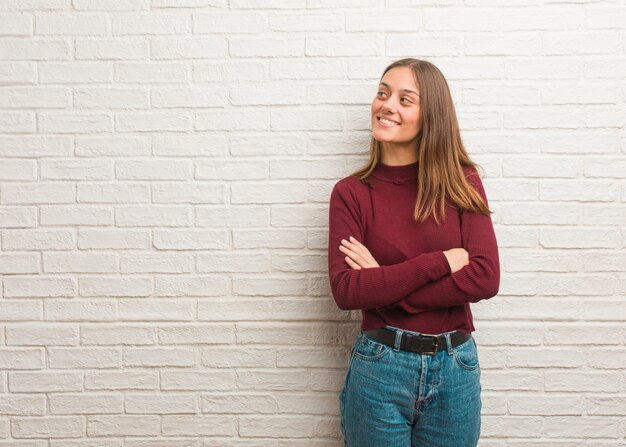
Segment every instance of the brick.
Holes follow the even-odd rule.
[[[150,370],[99,371],[89,371],[85,372],[85,390],[157,390],[159,386],[159,382],[158,371]]]
[[[113,88],[76,88],[74,91],[74,107],[77,109],[135,109],[148,109],[150,105],[150,99],[148,91],[144,89],[135,89],[127,88],[123,89]]]
[[[0,314],[2,314],[3,321],[18,321],[41,320],[43,313],[43,306],[40,300],[12,300],[6,298],[0,301]]]
[[[320,57],[324,56],[331,57],[346,56],[350,55],[351,57],[360,56],[380,56],[383,52],[383,39],[374,34],[372,35],[352,35],[348,34],[343,36],[338,40],[336,35],[332,37],[323,35],[315,36],[316,35],[307,36],[305,51],[306,56],[311,56]]]
[[[244,416],[239,419],[240,436],[245,437],[277,437],[279,432],[283,436],[288,436],[294,438],[303,437],[310,438],[313,434],[312,416],[303,416],[269,415],[267,416]]]
[[[4,297],[10,297],[26,298],[29,297],[70,297],[76,295],[77,287],[75,278],[50,275],[51,276],[20,276],[6,277],[4,280]]]
[[[536,10],[530,11],[525,16],[523,23],[519,20],[519,15],[512,11],[505,11],[502,16],[502,29],[505,31],[538,31],[542,30],[549,31],[569,30],[578,29],[581,25],[583,21],[583,11],[575,5],[567,7],[555,8],[544,8],[540,13]]]
[[[31,346],[77,346],[79,343],[79,331],[78,326],[74,325],[48,324],[21,324],[6,327],[6,345]]]
[[[196,390],[205,392],[208,391],[224,391],[233,389],[235,381],[235,374],[234,370],[225,370],[227,369],[217,370],[204,369],[197,371],[167,371],[165,370],[161,372],[161,390]]]
[[[196,130],[202,131],[237,130],[235,131],[268,130],[270,121],[268,111],[243,111],[233,112],[225,110],[220,112],[214,111],[200,112],[196,113],[194,118]]]
[[[39,84],[67,84],[92,83],[107,83],[112,81],[112,69],[108,63],[104,62],[41,62],[38,64]]]
[[[126,414],[169,414],[192,413],[196,413],[196,396],[193,394],[182,394],[168,393],[166,394],[142,394],[140,395],[126,394],[125,399],[124,406]]]
[[[129,160],[124,160],[117,163],[115,171],[117,179],[128,180],[179,180],[190,179],[192,174],[192,166],[191,162],[184,160],[145,160],[141,161]]]
[[[133,182],[119,182],[97,183],[99,182],[79,183],[77,186],[76,201],[80,203],[149,203],[150,189],[148,184]]]
[[[115,117],[115,130],[119,132],[148,131],[187,131],[191,129],[191,120],[187,113],[175,112],[135,112],[133,113],[117,113]]]
[[[214,161],[208,162],[200,162],[196,163],[195,178],[203,180],[245,180],[266,179],[268,176],[269,166],[269,162],[247,161],[231,161],[225,160],[218,163]]]
[[[0,348],[0,369],[9,369],[13,370],[24,369],[40,369],[44,367],[43,351],[39,348],[10,348]]]
[[[11,433],[14,438],[78,438],[83,436],[85,432],[84,419],[78,416],[56,417],[47,416],[42,418],[16,417],[11,419]]]
[[[202,398],[202,413],[215,414],[225,413],[232,414],[244,414],[248,413],[250,407],[254,408],[256,414],[273,414],[277,412],[278,407],[276,398],[271,394],[241,394],[243,395],[228,393],[203,393]]]
[[[59,252],[43,253],[43,271],[50,273],[112,273],[117,271],[118,256],[114,253],[101,253]]]
[[[228,228],[235,227],[239,228],[244,227],[255,227],[268,225],[270,220],[269,208],[265,207],[252,205],[232,206],[217,206],[213,206],[197,207],[195,211],[195,220],[196,226],[203,227],[216,227],[221,228],[226,227]]]
[[[70,52],[70,43],[65,40],[50,39],[42,40],[7,38],[3,38],[0,42],[0,52],[3,60],[34,61],[67,60],[71,59]]]
[[[0,107],[3,109],[10,109],[15,108],[19,109],[28,108],[39,108],[43,109],[50,108],[66,108],[70,106],[71,91],[65,88],[45,87],[0,87]]]
[[[142,325],[117,325],[112,324],[102,325],[98,325],[82,324],[80,331],[80,342],[82,346],[93,345],[108,345],[112,346],[119,345],[151,345],[156,344],[156,328]]]
[[[85,35],[89,36],[106,35],[109,31],[108,19],[105,14],[97,13],[72,13],[50,12],[37,12],[35,15],[35,35]]]
[[[180,278],[164,277],[156,277],[153,295],[159,297],[175,297],[196,296],[200,297],[217,296],[222,296],[228,294],[230,289],[230,280],[222,275],[210,276],[205,274],[198,276],[192,276],[186,275]]]
[[[243,81],[262,81],[266,79],[265,68],[264,63],[255,61],[241,60],[216,60],[210,62],[194,61],[193,66],[193,80],[196,82],[220,82]],[[205,53],[206,48],[201,49],[203,50],[190,51],[192,55],[197,53],[199,58]],[[171,57],[175,58],[177,53],[172,50]]]
[[[110,11],[117,11],[140,10],[148,8],[148,0],[73,0],[73,7],[77,10],[87,10]]]
[[[119,319],[122,321],[191,321],[195,315],[194,302],[190,300],[176,299],[177,300],[157,299],[121,299],[118,305]]]
[[[276,37],[232,37],[229,41],[229,48],[231,57],[302,57],[305,53],[305,42],[304,37],[284,37],[280,38]]]
[[[189,77],[187,65],[180,62],[166,63],[142,62],[120,62],[115,64],[114,69],[114,80],[123,83],[186,83]]]
[[[73,232],[69,229],[47,230],[2,230],[2,247],[6,250],[67,250],[76,247],[76,239]]]
[[[235,341],[235,332],[233,324],[224,323],[214,324],[184,325],[160,325],[158,332],[158,337],[159,343],[163,345],[174,344],[233,344]]]
[[[0,68],[0,82],[5,84],[18,83],[25,83],[32,84],[36,83],[36,72],[35,63],[31,62],[4,62]]]
[[[31,112],[0,112],[0,131],[4,133],[31,133],[35,132],[37,124],[35,115]]]
[[[81,321],[85,320],[94,321],[113,321],[116,317],[116,303],[111,300],[106,300],[102,298],[92,300],[78,299],[64,300],[59,299],[51,300],[46,300],[44,304],[44,312],[45,320],[52,321]]]
[[[196,108],[219,107],[224,107],[227,102],[226,92],[222,89],[213,87],[207,88],[193,87],[195,88],[160,88],[152,89],[151,94],[151,106],[154,108]]]
[[[83,249],[114,249],[118,250],[133,249],[146,249],[150,247],[150,235],[148,231],[140,230],[113,230],[81,229],[78,233],[78,248]]]
[[[283,110],[277,109],[271,111],[271,128],[278,131],[311,130],[323,128],[326,132],[343,130],[345,123],[345,119],[344,114],[339,111],[332,111],[326,110],[322,111],[316,110],[301,110],[295,117],[291,110]]]
[[[225,300],[223,299],[217,300],[204,299],[198,302],[198,320],[221,321],[226,321],[267,320],[271,319],[272,311],[272,303],[267,300],[252,299],[246,300],[242,299],[236,300]]]
[[[30,15],[13,13],[5,14],[7,13],[0,15],[0,35],[7,36],[28,36],[33,34],[33,21]]]
[[[521,35],[513,34],[512,35],[500,34],[497,39],[485,39],[483,35],[468,35],[464,37],[464,54],[474,56],[508,56],[512,55],[519,56],[532,56],[540,53],[541,49],[541,37],[537,36],[525,34]]]
[[[180,34],[188,33],[191,29],[191,18],[187,15],[170,15],[155,13],[146,14],[141,13],[121,15],[112,19],[112,29],[113,35],[125,35]]]
[[[223,203],[224,188],[220,185],[212,183],[173,183],[168,183],[157,184],[153,183],[152,188],[153,201],[156,203]]]
[[[359,11],[349,10],[346,13],[346,31],[351,32],[394,32],[399,29],[408,30],[419,30],[423,25],[423,17],[419,9],[415,8],[408,8],[404,9],[396,8],[383,8],[385,9]]]
[[[151,58],[155,60],[171,60],[190,59],[221,58],[227,58],[228,54],[228,44],[225,38],[218,36],[210,37],[177,38],[165,37],[154,37],[150,39],[151,49]]]
[[[109,436],[154,436],[159,435],[160,420],[158,416],[154,415],[143,415],[139,416],[121,415],[92,415],[87,417],[87,436],[104,437]]]
[[[109,368],[121,366],[120,357],[120,350],[111,348],[50,348],[48,351],[48,361],[50,368],[64,368],[68,369],[87,368]]]
[[[210,415],[164,415],[162,422],[162,431],[165,436],[231,436],[235,435],[237,427],[237,422],[234,418],[226,416]]]
[[[79,280],[79,292],[81,296],[92,297],[90,296],[123,297],[135,297],[150,296],[153,288],[151,278],[147,277],[115,277],[99,276],[95,277],[87,276],[82,276]],[[117,270],[116,267],[113,271]]]
[[[113,130],[113,121],[111,116],[103,113],[82,113],[78,112],[56,113],[47,112],[38,114],[38,124],[41,131],[52,133],[87,133],[110,132]]]
[[[310,79],[314,80],[343,78],[347,72],[346,61],[336,60],[331,58],[319,60],[310,60],[306,58],[300,59],[278,58],[274,58],[270,61],[269,70],[271,79],[290,79],[303,80]]]
[[[244,278],[238,278],[233,283],[233,291],[235,295],[265,296],[282,295],[304,295],[306,289],[303,277],[299,276],[291,278],[284,275],[278,275],[268,276],[267,275],[260,277],[252,277],[248,276]]]
[[[252,253],[231,252],[224,254],[215,253],[209,255],[199,254],[197,257],[197,270],[200,272],[208,272],[212,273],[219,272],[266,272],[269,268],[269,256],[263,253]]]
[[[123,365],[137,367],[141,366],[148,367],[166,367],[170,366],[175,367],[188,367],[196,365],[195,350],[191,349],[178,348],[147,348],[143,349],[137,348],[126,348],[123,352]]]
[[[147,227],[151,226],[174,227],[188,226],[191,219],[189,208],[182,206],[164,206],[160,205],[142,206],[129,206],[117,207],[115,218],[116,225],[122,227]]]
[[[276,349],[269,347],[248,347],[242,348],[230,347],[217,347],[205,348],[201,350],[202,360],[202,364],[209,367],[264,368],[270,368],[276,366]]]
[[[101,226],[112,225],[114,221],[113,211],[110,207],[102,206],[76,205],[47,205],[39,207],[40,211],[40,219],[41,225],[48,226],[80,225],[89,226]]]
[[[190,254],[148,254],[137,255],[123,254],[120,261],[120,271],[123,273],[188,273],[192,271],[193,260]],[[137,289],[149,293],[144,284],[143,289]]]
[[[16,393],[24,392],[37,393],[82,391],[83,372],[62,371],[46,371],[38,372],[9,372],[9,391]]]
[[[78,136],[76,139],[76,154],[82,156],[113,156],[126,157],[146,155],[150,155],[150,143],[149,139],[145,137],[129,136],[119,136],[113,137],[107,136],[97,137],[86,137]]]
[[[303,248],[306,242],[306,237],[304,232],[300,230],[268,230],[264,231],[254,230],[233,230],[233,248]]]
[[[235,105],[245,106],[250,105],[264,105],[268,106],[275,105],[292,105],[303,104],[305,101],[305,90],[302,86],[286,83],[280,82],[267,82],[263,89],[259,90],[257,86],[253,85],[237,85],[232,88],[230,92],[230,101]]]
[[[2,203],[15,204],[25,204],[54,203],[58,204],[69,203],[74,203],[75,199],[75,191],[73,183],[54,182],[40,182],[34,183],[8,183],[3,185],[2,194]]]
[[[89,414],[118,414],[123,412],[123,394],[88,393],[75,394],[71,393],[64,393],[62,394],[51,394],[49,397],[50,413],[62,415]]]
[[[46,409],[45,395],[16,395],[4,394],[0,396],[0,415],[23,416],[44,416]]]
[[[159,135],[154,137],[153,142],[153,150],[155,155],[174,157],[186,157],[193,156],[216,157],[225,156],[228,152],[228,143],[225,138],[217,135],[201,134],[196,134],[192,135],[179,135],[175,136]]]

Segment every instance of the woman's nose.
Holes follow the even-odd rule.
[[[382,109],[383,113],[393,113],[393,108],[389,105],[387,103],[383,105]]]
[[[383,112],[388,111],[393,111],[395,108],[395,104],[393,99],[391,98],[390,98],[386,101],[385,101],[382,107]]]

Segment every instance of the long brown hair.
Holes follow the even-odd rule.
[[[387,71],[396,67],[408,67],[412,69],[416,83],[420,90],[421,126],[417,139],[418,168],[417,185],[417,197],[414,215],[416,221],[423,222],[432,214],[436,223],[440,224],[436,210],[436,202],[440,204],[439,211],[445,220],[445,202],[448,197],[458,209],[483,213],[487,215],[492,213],[476,190],[467,182],[462,167],[480,167],[472,161],[466,151],[462,142],[455,109],[447,82],[440,70],[430,62],[412,58],[405,58],[394,62],[387,67],[381,76],[381,81]],[[382,143],[371,137],[369,160],[364,167],[351,174],[366,183],[368,178],[382,157]]]

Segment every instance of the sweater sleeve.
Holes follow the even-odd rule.
[[[386,308],[398,307],[409,313],[419,313],[420,311],[437,309],[477,302],[497,295],[500,282],[500,270],[498,248],[491,217],[481,213],[464,211],[462,215],[462,223],[461,228],[464,248],[469,252],[469,264],[457,271],[437,281],[432,282],[421,287],[409,294],[402,300]],[[472,169],[467,179],[482,197],[488,206],[488,202],[483,185],[475,169]]]
[[[392,304],[416,289],[430,282],[449,274],[451,269],[443,251],[425,253],[397,264],[354,270],[345,261],[346,254],[339,250],[341,239],[347,239],[352,236],[362,243],[364,239],[364,228],[358,200],[349,183],[345,180],[337,183],[331,193],[329,209],[328,267],[331,290],[336,303],[341,310],[364,309],[372,309]]]

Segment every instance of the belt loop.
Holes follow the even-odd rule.
[[[402,329],[398,329],[396,332],[396,336],[394,344],[394,349],[395,351],[399,351],[401,346],[401,342],[402,336],[404,331]]]
[[[451,334],[449,333],[445,333],[444,336],[446,340],[447,350],[448,354],[451,355],[453,354],[453,349],[451,341]]]

